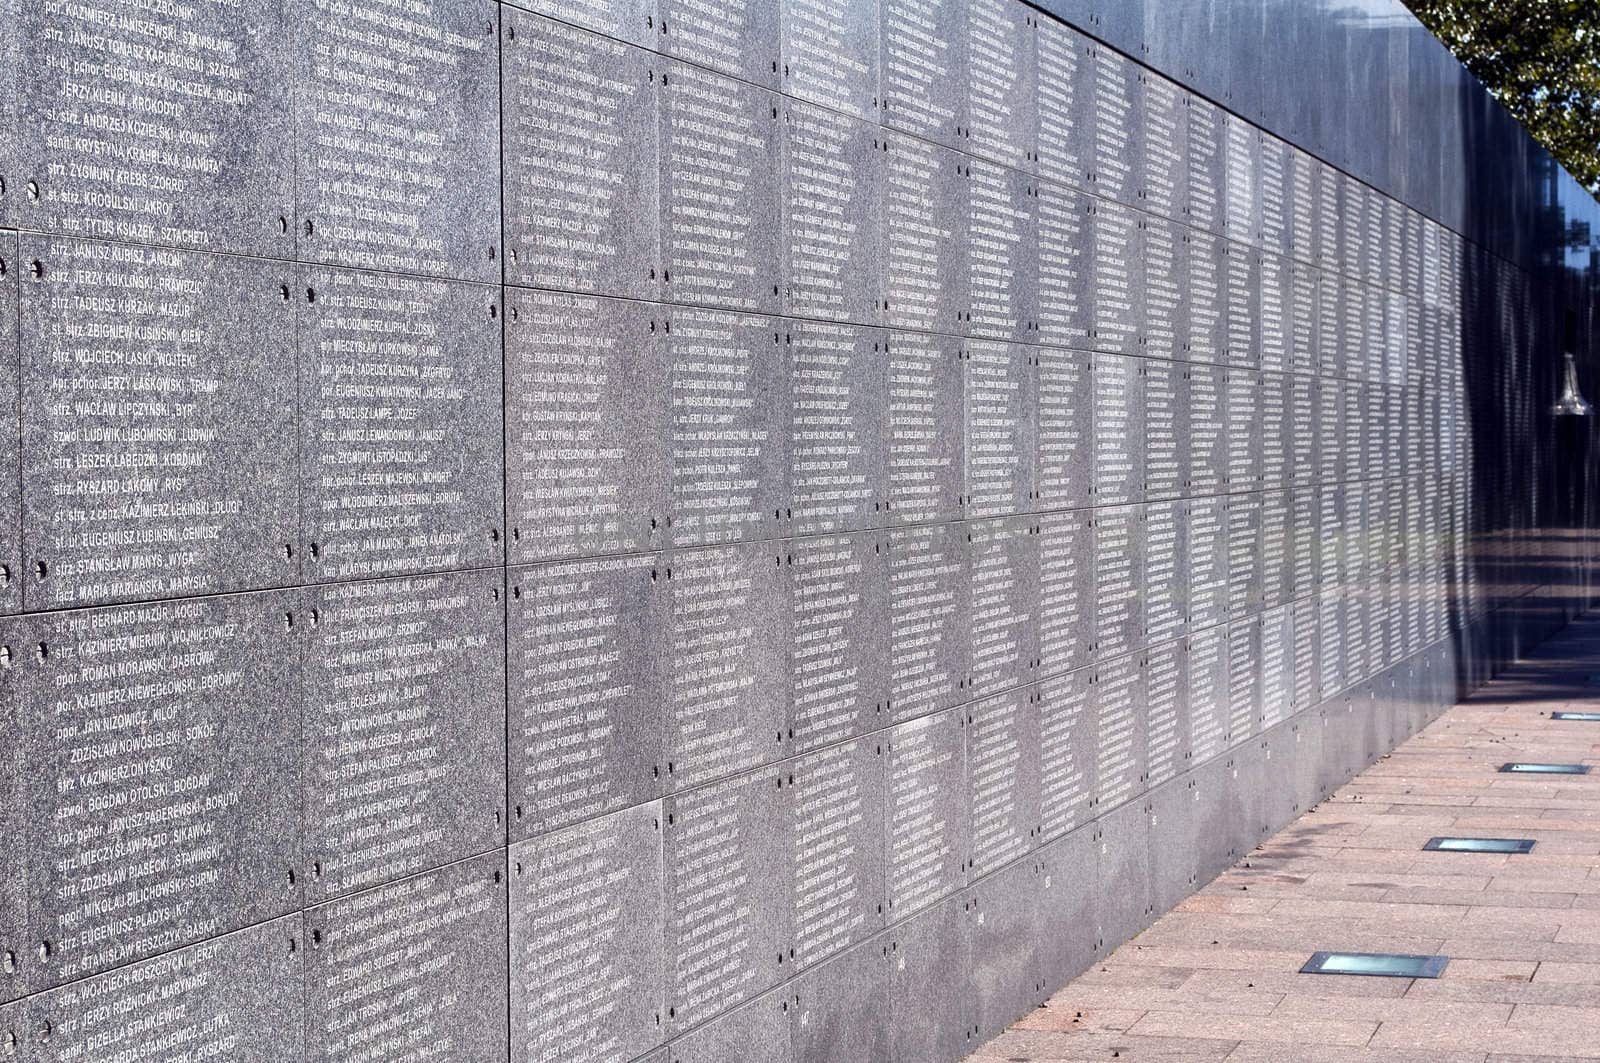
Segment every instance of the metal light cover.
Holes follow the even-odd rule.
[[[1579,388],[1574,357],[1572,353],[1566,353],[1563,383],[1560,395],[1553,408],[1553,413],[1558,416],[1575,416],[1586,417],[1592,415],[1593,407],[1583,396]]]

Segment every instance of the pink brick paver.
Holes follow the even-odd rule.
[[[1552,721],[1553,710],[1600,711],[1600,621],[1582,621],[1461,703],[1349,783],[970,1057],[968,1063],[1074,1063],[1082,1061],[1205,1063],[1518,1063],[1600,1061],[1600,723]],[[1452,960],[1437,981],[1301,975],[1299,965],[1315,950],[1441,952]],[[1515,856],[1422,852],[1421,845],[1435,835],[1533,838],[1535,852]],[[1590,762],[1597,768],[1591,777],[1553,780],[1500,776],[1494,769],[1507,760]]]

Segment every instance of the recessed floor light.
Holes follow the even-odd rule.
[[[1301,969],[1301,973],[1437,979],[1448,964],[1448,958],[1443,956],[1353,953],[1319,951],[1314,954]]]
[[[1423,846],[1424,850],[1430,851],[1520,854],[1530,852],[1534,845],[1534,840],[1525,839],[1470,838],[1458,837],[1433,837]]]
[[[1591,766],[1584,764],[1561,764],[1512,762],[1501,765],[1499,771],[1503,773],[1532,774],[1554,774],[1587,775]]]
[[[1583,722],[1600,722],[1600,712],[1553,712],[1550,719]]]

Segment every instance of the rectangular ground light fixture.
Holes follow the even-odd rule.
[[[1499,769],[1500,773],[1534,774],[1588,775],[1591,767],[1585,764],[1565,764],[1510,762],[1502,765]]]
[[[1550,719],[1557,720],[1583,722],[1600,722],[1600,712],[1553,712]]]
[[[1388,977],[1423,978],[1434,979],[1440,976],[1448,962],[1448,958],[1443,956],[1354,953],[1318,951],[1300,969],[1301,973]]]
[[[1531,852],[1535,840],[1527,839],[1472,838],[1458,837],[1433,837],[1422,848],[1427,851],[1518,854]]]

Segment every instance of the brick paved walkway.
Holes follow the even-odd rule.
[[[1579,623],[1376,764],[974,1055],[969,1063],[1117,1060],[1121,1063],[1546,1063],[1557,1060],[1600,1060],[1600,723],[1551,721],[1552,710],[1599,710],[1600,620]],[[1450,964],[1438,981],[1303,975],[1297,969],[1318,949],[1448,955]],[[1434,835],[1532,838],[1538,844],[1527,856],[1426,852],[1419,848]],[[1593,776],[1540,779],[1495,773],[1508,760],[1594,763]]]

